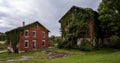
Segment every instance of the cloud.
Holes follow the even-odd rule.
[[[38,21],[51,31],[50,34],[51,35],[60,35],[60,23],[58,22],[61,17],[74,5],[81,7],[89,7],[95,10],[96,10],[98,6],[101,1],[102,0],[0,0],[0,32],[5,32],[14,28],[21,26],[23,21],[27,22],[25,23],[27,24],[31,23],[35,21]]]
[[[0,24],[1,22],[0,26],[3,27],[7,27],[5,26],[9,24],[5,21],[1,20],[0,20]],[[9,27],[10,26],[8,26],[8,27]]]

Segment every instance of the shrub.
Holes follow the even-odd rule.
[[[91,51],[93,49],[91,44],[88,40],[84,39],[81,41],[80,47],[79,45],[80,50],[87,51]]]
[[[111,45],[112,43],[112,47],[116,48],[120,48],[120,37],[115,35],[114,35],[111,37],[110,38],[112,41]]]
[[[59,42],[57,47],[59,48],[63,48],[64,43],[63,42]]]
[[[49,45],[53,47],[58,47],[60,45],[58,44],[62,42],[61,37],[58,36],[58,37],[53,36],[50,38]]]
[[[0,43],[0,50],[6,49],[6,46]]]

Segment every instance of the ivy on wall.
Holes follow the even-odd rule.
[[[66,12],[68,13],[64,16],[63,17],[60,21],[61,25],[61,29],[62,35],[65,39],[63,43],[63,46],[61,47],[70,48],[76,48],[77,46],[77,41],[79,38],[80,37],[84,37],[82,38],[87,37],[89,36],[89,32],[88,21],[91,21],[89,20],[93,21],[94,24],[95,34],[92,38],[91,36],[91,40],[93,40],[95,36],[95,39],[99,39],[98,34],[99,30],[98,29],[99,27],[97,23],[100,23],[95,21],[99,21],[97,19],[97,12],[96,12],[89,8],[84,8],[86,9],[80,8],[74,6],[68,11],[70,12]],[[67,27],[67,31],[65,31],[66,25]]]
[[[14,51],[14,52],[18,52],[17,45],[17,44],[19,41],[19,34],[20,32],[16,30],[15,30],[11,32],[7,32],[6,35],[7,33],[7,37],[8,41],[6,42],[11,42],[12,47]]]

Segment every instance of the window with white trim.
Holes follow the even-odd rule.
[[[45,40],[42,40],[42,46],[46,45],[45,44]]]
[[[29,47],[29,40],[25,40],[24,43],[24,47],[27,48]]]
[[[32,34],[33,37],[36,37],[36,31],[33,31]]]
[[[42,35],[42,37],[45,38],[45,32],[43,30]]]
[[[27,37],[29,36],[29,31],[27,30],[24,31],[24,36]]]

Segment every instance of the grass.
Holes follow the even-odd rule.
[[[5,61],[9,59],[14,59],[18,57],[25,56],[34,56],[35,60],[37,58],[43,58],[47,56],[40,51],[35,51],[37,52],[28,52],[17,54],[19,53],[12,53],[10,54],[6,52],[4,53],[0,53],[0,59],[4,60]]]
[[[7,52],[7,50],[5,48],[4,50],[0,50],[0,53]]]
[[[0,41],[0,53],[3,52],[5,52],[6,48],[7,48],[6,43],[6,41]]]
[[[0,41],[1,44],[5,44],[7,42],[5,41]]]
[[[39,58],[44,57],[48,56],[44,54],[40,51],[32,52],[17,54],[10,54],[4,53],[0,54],[0,58],[3,58],[4,60],[12,58],[15,58],[21,56],[34,56],[35,58],[30,60],[22,61],[14,62],[17,63],[120,63],[120,51],[115,49],[104,49],[97,51],[87,52],[83,52],[76,50],[70,50],[56,49],[52,49],[55,51],[65,53],[71,54],[71,56],[70,57],[62,58],[51,59],[47,59],[43,60]],[[4,61],[3,63],[5,63]]]

